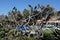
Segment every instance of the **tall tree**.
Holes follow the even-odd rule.
[[[19,20],[23,18],[23,17],[20,11],[17,11],[16,21],[17,20]]]
[[[29,14],[29,11],[26,9],[24,9],[23,14],[24,17],[27,18],[28,18]]]

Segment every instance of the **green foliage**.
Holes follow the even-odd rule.
[[[4,33],[6,33],[10,32],[9,31],[8,27],[7,29],[6,27],[4,31],[6,32]]]
[[[5,31],[0,31],[0,37],[4,37],[5,35]]]
[[[15,31],[13,30],[11,30],[7,33],[11,34]]]
[[[28,18],[29,15],[29,11],[26,9],[24,9],[23,14],[25,18]]]
[[[12,16],[13,15],[12,12],[9,11],[8,14],[8,16]]]
[[[17,20],[23,19],[21,18],[23,17],[20,11],[17,11],[16,21]]]
[[[48,36],[53,34],[53,31],[49,29],[45,29],[47,30],[43,30],[43,35]]]
[[[0,40],[6,40],[4,38],[0,38]]]
[[[56,19],[59,20],[60,20],[60,18]]]
[[[5,22],[5,20],[0,20],[0,24],[1,23]]]
[[[31,37],[29,38],[26,36],[21,35],[18,37],[16,37],[16,40],[36,40],[36,39]]]
[[[9,29],[7,28],[2,28],[4,27],[0,28],[0,37],[2,38],[3,37],[4,38],[6,34],[7,32],[8,34]]]

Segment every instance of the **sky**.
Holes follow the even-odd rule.
[[[33,6],[33,7],[37,5],[38,4],[46,6],[48,4],[50,4],[55,10],[59,11],[60,9],[60,0],[0,0],[0,15],[4,14],[2,15],[8,15],[8,12],[13,9],[14,5],[19,11],[24,12],[22,11],[26,8],[27,9],[29,9],[29,5],[28,7],[29,4]]]

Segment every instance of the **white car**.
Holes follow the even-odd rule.
[[[53,30],[57,29],[58,28],[53,25],[46,25],[44,26],[43,26],[42,30],[48,29]]]

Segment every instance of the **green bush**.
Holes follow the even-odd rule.
[[[23,36],[22,35],[21,40],[35,40],[37,39],[30,37],[29,39],[27,36]]]
[[[5,31],[1,31],[0,33],[0,37],[4,37],[5,35]]]
[[[44,36],[48,36],[54,33],[53,32],[53,31],[49,29],[45,29],[47,30],[43,30],[43,34]]]
[[[0,40],[6,40],[4,38],[0,38]]]
[[[7,28],[5,28],[5,33],[9,32],[9,29]]]
[[[7,33],[11,33],[11,34],[15,31],[11,30]]]

